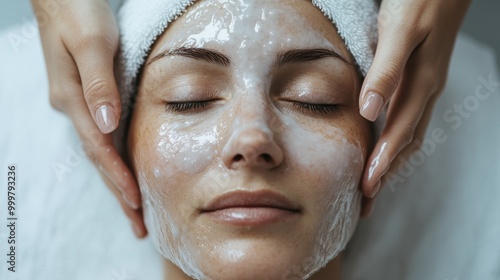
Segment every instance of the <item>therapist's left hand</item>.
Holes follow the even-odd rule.
[[[435,103],[444,87],[446,81],[449,63],[455,40],[464,17],[471,0],[414,0],[410,1],[396,0],[383,0],[380,8],[378,24],[379,32],[379,40],[374,60],[363,84],[360,96],[360,114],[372,122],[377,119],[385,106],[388,105],[386,125],[367,161],[362,181],[362,189],[365,196],[362,216],[368,216],[374,199],[382,185],[391,183],[385,175],[389,175],[399,168],[395,161],[396,157],[408,158],[422,143]]]

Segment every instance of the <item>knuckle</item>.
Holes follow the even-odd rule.
[[[103,168],[99,161],[97,151],[96,153],[95,149],[90,149],[86,151],[87,157],[92,164],[98,168],[100,170],[104,169]]]
[[[385,10],[392,15],[390,24],[397,30],[406,31],[414,30],[419,27],[429,13],[429,9],[422,4],[415,1],[408,3],[400,3],[403,1],[395,1],[394,3],[382,4],[384,8],[381,10]]]
[[[420,76],[420,86],[431,94],[439,93],[443,90],[446,83],[446,74],[443,74],[438,67],[434,66],[435,65],[431,65],[426,67],[422,67],[422,69],[419,74]]]
[[[413,141],[415,131],[413,126],[411,125],[406,125],[402,128],[400,136],[400,150],[404,149],[407,146]]]
[[[57,110],[62,111],[70,100],[71,98],[67,92],[59,88],[55,89],[50,89],[49,96],[49,101],[52,107]]]
[[[49,95],[49,100],[51,107],[59,111],[62,111],[63,107],[61,100],[55,93],[51,92]]]
[[[379,12],[379,19],[378,21],[379,27],[390,27],[395,25],[401,22],[402,16],[403,5],[397,2],[393,2],[388,4],[384,3],[383,3],[381,8]]]
[[[401,72],[396,65],[392,64],[393,65],[389,64],[389,66],[387,66],[379,70],[377,75],[378,77],[379,82],[381,83],[383,87],[388,89],[395,90],[398,86],[401,76]]]
[[[91,139],[85,139],[87,140],[83,140],[83,148],[87,156],[87,157],[92,163],[94,165],[99,169],[97,170],[103,171],[104,169],[101,163],[99,155],[103,153],[100,152],[101,148]]]
[[[422,146],[422,144],[420,141],[416,141],[412,140],[404,149],[406,159],[407,158],[408,158],[416,152],[420,150]]]
[[[84,93],[86,98],[88,102],[93,103],[100,99],[101,98],[106,95],[107,92],[109,92],[109,87],[108,83],[105,79],[97,77],[94,77],[90,79],[84,84]]]

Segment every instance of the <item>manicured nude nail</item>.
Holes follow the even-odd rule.
[[[129,206],[135,210],[139,209],[139,205],[137,203],[133,202],[133,200],[128,197],[124,192],[122,195],[122,196],[125,201]]]
[[[101,131],[102,133],[106,134],[111,132],[115,129],[117,125],[116,121],[115,112],[114,108],[108,105],[103,105],[97,109],[96,112],[96,123]]]
[[[368,180],[372,180],[373,177],[374,179],[374,175],[378,175],[379,177],[380,178],[376,178],[379,180],[382,175],[383,177],[383,174],[376,174],[375,170],[376,171],[378,171],[379,166],[382,164],[381,159],[381,157],[385,151],[387,147],[388,143],[387,142],[383,142],[385,143],[382,143],[381,147],[378,153],[371,163],[368,172]],[[384,173],[387,171],[388,165],[385,169]]]
[[[366,95],[366,96],[362,107],[360,111],[360,114],[367,119],[373,122],[377,119],[384,106],[384,100],[382,96],[378,94],[371,92]]]

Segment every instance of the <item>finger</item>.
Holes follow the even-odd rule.
[[[436,94],[431,97],[423,115],[420,121],[415,130],[415,136],[413,142],[408,145],[397,157],[406,159],[410,157],[412,153],[413,153],[420,148],[424,138],[430,121],[432,117],[434,107],[437,100],[439,96]],[[363,196],[362,201],[362,209],[360,215],[361,218],[366,218],[370,217],[373,212],[375,204],[375,198]],[[377,183],[373,191],[377,193],[382,186],[386,187],[386,186],[391,184],[391,178],[387,178],[385,174]],[[394,170],[398,170],[399,166],[393,166],[392,164],[390,170]],[[386,174],[392,173],[390,171]]]
[[[428,78],[425,72],[425,67],[420,67],[415,71],[409,72],[405,77],[403,81],[402,86],[398,88],[397,92],[391,101],[387,117],[387,122],[383,132],[376,144],[374,149],[371,154],[366,166],[363,179],[363,193],[367,196],[374,197],[378,190],[374,188],[382,176],[388,171],[390,164],[400,151],[412,141],[415,130],[424,112],[434,87],[432,83],[427,83]],[[418,75],[411,75],[416,72]]]
[[[106,134],[111,132],[117,128],[120,119],[121,107],[120,97],[118,91],[114,75],[113,68],[115,49],[104,37],[97,37],[85,48],[81,48],[73,55],[78,68],[81,79],[85,100],[92,117],[102,133]]]
[[[46,62],[47,75],[48,75],[50,93],[49,97],[51,106],[61,112],[68,114],[66,107],[67,102],[74,100],[75,96],[82,93],[79,74],[74,61],[70,54],[68,54],[62,42],[51,34],[47,34],[41,38],[43,42],[43,49]]]
[[[361,94],[359,100],[360,114],[368,120],[375,121],[398,87],[409,57],[422,39],[413,35],[413,31],[407,25],[400,23],[401,24],[386,25],[379,30],[379,41],[373,62],[363,84]]]
[[[69,55],[62,41],[58,40],[53,40],[51,44],[44,48],[44,53],[48,61],[52,62],[46,64],[50,82],[50,99],[52,106],[61,111],[66,113],[72,120],[82,140],[82,145],[91,160],[102,172],[107,174],[108,181],[114,181],[115,189],[120,191],[115,194],[123,208],[125,213],[133,220],[139,229],[143,229],[142,215],[133,214],[135,209],[139,209],[141,202],[139,189],[133,176],[125,176],[131,173],[120,157],[118,153],[112,144],[111,136],[102,134],[93,121],[86,104],[80,82],[80,75],[74,61],[73,57]],[[140,220],[136,219],[140,216]]]
[[[425,142],[426,131],[432,117],[433,112],[436,101],[437,102],[439,95],[435,93],[430,99],[427,105],[422,117],[415,130],[414,137],[413,141],[408,145],[398,154],[396,159],[391,164],[388,172],[384,176],[384,177],[380,180],[384,182],[383,186],[389,186],[392,190],[396,182],[392,182],[390,177],[396,174],[401,177],[404,177],[402,173],[399,171],[403,164],[409,160],[411,164],[415,164],[420,165],[424,163],[420,161],[425,160],[425,157],[420,158],[415,161],[410,160],[410,157],[412,157],[414,153],[421,149]]]
[[[84,101],[83,96],[77,94],[72,101],[68,102],[67,107],[71,113],[70,115],[75,127],[79,134],[84,148],[89,158],[99,170],[103,172],[110,180],[121,192],[122,196],[132,209],[138,209],[141,203],[140,192],[134,177],[125,164],[113,144],[113,140],[111,135],[103,135],[92,120]]]
[[[147,230],[144,222],[142,209],[136,209],[138,210],[131,209],[123,199],[120,194],[120,192],[106,176],[105,174],[101,173],[101,177],[102,177],[105,183],[118,200],[124,212],[129,219],[134,233],[138,238],[144,238],[147,234]]]

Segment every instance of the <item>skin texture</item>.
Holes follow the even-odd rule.
[[[143,70],[128,135],[129,156],[142,193],[146,222],[152,238],[160,252],[167,258],[167,279],[252,279],[330,279],[339,272],[339,259],[332,261],[346,245],[356,227],[361,207],[361,195],[358,185],[372,140],[371,124],[359,115],[357,98],[361,81],[350,56],[332,24],[310,1],[220,1],[199,1],[172,24],[154,45]],[[299,211],[293,216],[271,224],[238,226],[221,222],[202,212],[216,197],[236,190],[250,192],[268,190],[286,196]],[[281,65],[275,63],[278,55],[294,50],[327,49],[338,53],[337,57],[325,56],[307,60],[295,59]],[[200,58],[200,49],[209,50],[227,56],[227,61],[212,53],[210,62]],[[311,104],[323,104],[326,111],[309,111]]]

